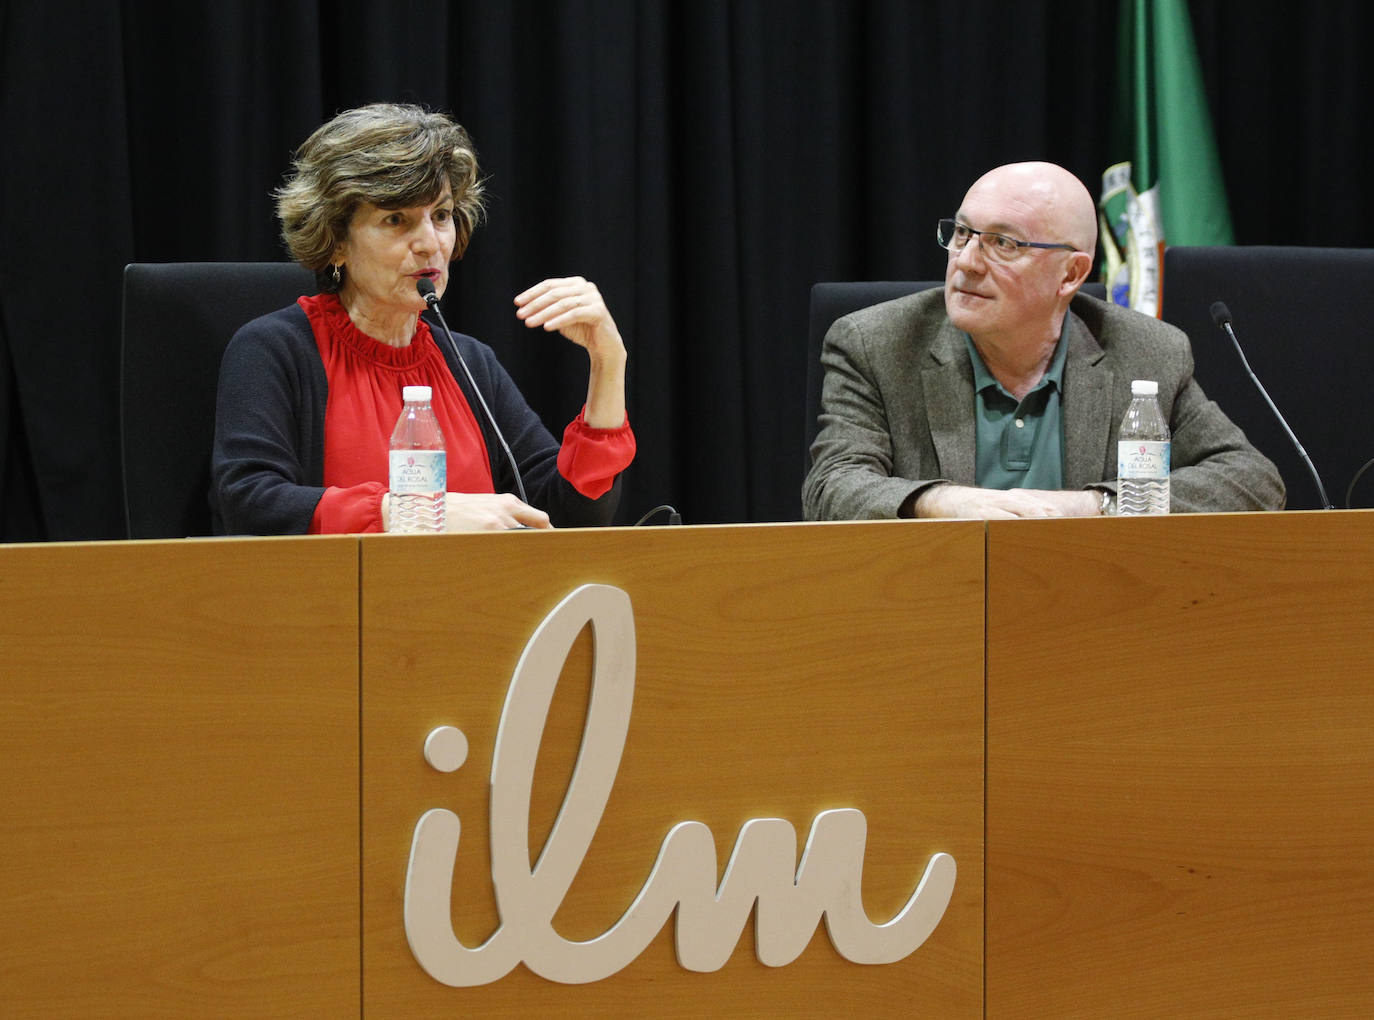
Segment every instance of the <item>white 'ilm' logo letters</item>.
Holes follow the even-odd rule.
[[[604,934],[586,941],[568,941],[555,932],[551,923],[589,848],[613,786],[628,731],[635,680],[635,631],[630,599],[622,589],[584,584],[567,596],[536,628],[514,671],[499,725],[490,778],[490,843],[493,891],[501,923],[484,943],[472,949],[458,941],[451,924],[451,886],[461,827],[457,814],[443,809],[428,810],[416,823],[405,887],[404,920],[409,946],[423,969],[445,985],[464,987],[496,982],[521,962],[545,979],[568,984],[598,981],[625,968],[647,947],[677,908],[675,942],[678,961],[687,970],[710,972],[726,964],[757,901],[755,938],[759,961],[772,967],[788,964],[803,952],[822,917],[835,950],[854,963],[885,964],[905,958],[926,940],[942,918],[953,892],[957,866],[949,854],[933,854],[913,895],[892,920],[873,925],[863,907],[860,889],[867,819],[853,808],[822,811],[813,821],[800,865],[796,865],[796,832],[781,818],[752,818],[741,829],[719,887],[713,833],[701,822],[681,821],[665,837],[649,878],[622,917]],[[554,689],[574,639],[587,622],[592,625],[595,651],[590,700],[577,761],[561,809],[535,866],[530,868],[528,820],[535,763]],[[466,757],[466,737],[451,726],[433,730],[424,748],[428,762],[441,771],[454,771]]]

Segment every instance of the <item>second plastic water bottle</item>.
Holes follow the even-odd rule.
[[[1133,380],[1132,385],[1132,400],[1123,418],[1118,437],[1118,474],[1117,513],[1122,516],[1168,514],[1170,506],[1170,432],[1157,400],[1158,383],[1150,380]]]
[[[390,440],[389,469],[390,511],[389,531],[402,533],[442,532],[445,528],[446,458],[444,439],[431,405],[432,391],[429,386],[405,386],[403,390],[404,406]]]

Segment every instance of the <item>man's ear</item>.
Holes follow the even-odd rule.
[[[1086,280],[1092,269],[1093,263],[1093,256],[1083,251],[1074,251],[1067,261],[1064,277],[1061,282],[1060,290],[1061,294],[1070,295],[1077,291]]]

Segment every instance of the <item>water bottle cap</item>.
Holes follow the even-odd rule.
[[[414,385],[403,387],[403,400],[408,403],[417,402],[427,403],[431,401],[432,395],[432,388],[428,386]]]
[[[1156,396],[1158,392],[1158,382],[1151,380],[1133,380],[1131,384],[1132,394],[1136,396]]]

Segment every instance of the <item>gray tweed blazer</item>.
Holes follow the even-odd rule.
[[[802,487],[803,512],[807,520],[893,518],[906,498],[939,481],[975,485],[974,377],[963,334],[945,316],[943,290],[936,288],[864,309],[837,320],[826,335],[821,356],[824,374],[819,433],[811,449],[811,467]],[[1158,380],[1160,405],[1172,431],[1171,511],[1188,512],[1281,509],[1286,490],[1274,464],[1257,451],[1193,379],[1193,356],[1185,333],[1154,318],[1080,294],[1073,298],[1065,323],[1068,343],[1062,394],[1066,488],[1116,488],[1118,427],[1130,400],[1132,379]]]

